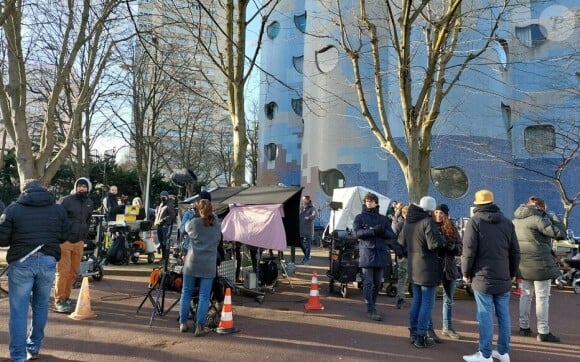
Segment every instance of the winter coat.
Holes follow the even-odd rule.
[[[189,236],[190,242],[189,248],[186,255],[183,268],[183,273],[194,277],[205,278],[213,278],[216,274],[216,264],[218,253],[218,248],[221,238],[221,227],[217,217],[214,217],[214,226],[204,226],[202,218],[193,218],[186,226],[186,230]]]
[[[68,241],[74,243],[86,240],[88,236],[90,220],[94,209],[93,203],[88,194],[80,194],[76,193],[77,186],[79,178],[75,183],[73,194],[65,196],[58,201],[66,210],[70,224],[70,229],[68,235]],[[92,187],[88,179],[84,178],[89,184],[89,193]]]
[[[387,259],[388,253],[387,240],[396,238],[391,228],[390,223],[387,217],[379,213],[379,206],[370,209],[363,205],[362,213],[356,216],[353,223],[353,229],[359,242],[359,267],[366,268],[374,267],[375,268],[383,268],[391,263],[390,256]],[[382,231],[377,235],[375,229],[379,224]]]
[[[165,201],[162,201],[155,211],[155,223],[154,221],[155,226],[173,225],[176,217],[176,211],[175,206],[172,200],[169,199]]]
[[[300,237],[312,237],[314,234],[314,222],[317,216],[317,213],[315,209],[311,204],[307,204],[301,211],[299,215]]]
[[[543,211],[529,207],[525,204],[519,206],[514,213],[514,218],[513,222],[519,244],[521,256],[521,261],[519,267],[519,274],[523,279],[536,281],[549,280],[557,277],[561,274],[552,251],[552,244],[551,239],[559,240],[566,238],[566,230],[564,225],[555,215],[549,216]]]
[[[514,227],[511,221],[507,219],[495,204],[489,204],[476,207],[473,215],[466,224],[463,239],[463,251],[461,259],[461,268],[463,276],[471,279],[473,289],[479,292],[493,295],[506,293],[511,290],[512,280],[516,275],[520,261],[520,250]]]
[[[451,220],[445,220],[444,222],[449,224],[453,229],[453,235],[446,235],[442,228],[444,223],[437,223],[442,234],[446,241],[446,247],[439,250],[439,255],[442,265],[442,270],[443,280],[455,280],[461,277],[456,261],[456,257],[462,255],[463,245],[456,228]]]
[[[115,221],[116,216],[118,207],[119,206],[116,195],[115,195],[110,192],[108,192],[106,197],[103,200],[103,212],[108,220],[111,221]]]
[[[407,270],[409,282],[415,284],[423,286],[435,286],[441,281],[442,275],[442,266],[438,256],[438,250],[444,248],[446,243],[437,225],[429,214],[417,205],[411,204],[408,209],[405,223],[398,237],[398,242],[403,248],[407,250],[408,260],[408,268]]]
[[[55,204],[54,196],[38,183],[28,188],[25,188],[17,200],[6,208],[0,219],[0,246],[4,247],[9,246],[6,259],[8,263],[18,260],[32,251],[40,245],[45,244],[39,251],[47,255],[53,256],[58,261],[61,255],[60,243],[67,239],[69,223],[65,209],[60,205]]]

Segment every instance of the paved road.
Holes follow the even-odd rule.
[[[394,308],[394,298],[380,295],[378,308],[384,317],[383,323],[367,320],[360,290],[351,287],[347,298],[328,294],[324,272],[328,265],[325,250],[315,250],[312,262],[307,266],[300,266],[290,282],[282,278],[274,293],[268,293],[261,305],[251,296],[233,294],[234,324],[241,332],[230,335],[218,335],[214,333],[202,338],[194,338],[192,333],[179,334],[177,320],[178,306],[167,315],[155,318],[149,327],[152,310],[151,302],[146,301],[140,312],[136,314],[137,307],[146,296],[150,265],[110,267],[102,281],[90,283],[91,308],[98,316],[91,320],[75,321],[62,314],[51,313],[41,356],[41,361],[207,361],[211,360],[280,361],[461,361],[461,355],[475,352],[477,348],[477,324],[474,320],[475,302],[460,291],[454,309],[455,329],[465,337],[462,341],[447,341],[430,349],[418,349],[409,344],[407,325],[408,309],[398,310]],[[580,354],[580,327],[577,313],[580,297],[569,290],[554,290],[551,300],[551,325],[554,333],[560,336],[564,342],[560,344],[546,344],[517,335],[517,297],[511,301],[512,328],[512,361],[577,361]],[[324,311],[306,312],[303,307],[309,296],[312,270],[318,270],[322,303],[325,307]],[[7,329],[8,301],[3,297],[0,302],[0,357],[7,355],[8,334]],[[438,298],[433,316],[436,327],[441,325],[441,300]],[[169,292],[165,301],[167,306],[177,298],[177,294]],[[3,287],[7,282],[1,279]]]

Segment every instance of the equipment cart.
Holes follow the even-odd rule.
[[[342,230],[335,230],[326,238],[330,238],[330,248],[329,252],[330,266],[326,276],[329,278],[329,292],[332,293],[335,291],[335,284],[340,282],[340,293],[344,299],[347,295],[347,288],[349,283],[356,282],[358,287],[360,288],[361,277],[358,265],[359,251],[357,238],[349,232]]]

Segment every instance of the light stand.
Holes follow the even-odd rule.
[[[170,241],[169,237],[171,233],[171,227],[170,227],[166,236],[165,252],[163,262],[163,269],[153,286],[150,286],[147,294],[138,307],[136,313],[138,314],[144,303],[148,300],[152,303],[153,309],[149,324],[150,328],[156,315],[162,316],[167,314],[180,302],[180,296],[171,304],[167,310],[165,310],[165,299],[167,283],[167,279],[169,272]],[[155,289],[157,292],[154,299],[152,294]]]

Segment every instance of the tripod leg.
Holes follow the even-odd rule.
[[[154,285],[150,286],[149,290],[144,298],[141,302],[137,309],[136,314],[138,314],[144,304],[147,300],[150,300],[155,309],[155,301],[153,298],[152,293],[159,287],[160,279],[162,278],[158,278]]]
[[[291,288],[292,290],[293,288],[293,286],[286,268],[285,262],[284,261],[280,259],[280,265],[283,271],[283,275],[285,276],[288,281]]]
[[[160,280],[160,284],[157,289],[157,292],[155,300],[153,304],[153,311],[151,315],[149,326],[151,327],[156,314],[157,315],[162,316],[163,314],[163,300],[165,296],[165,291],[166,277],[167,273],[163,272],[161,277]],[[161,304],[159,301],[160,297],[162,299]]]

